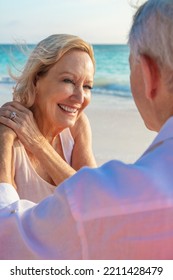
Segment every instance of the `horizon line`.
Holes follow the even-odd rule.
[[[21,43],[20,42],[18,43],[4,42],[0,42],[0,45],[36,45],[37,43],[30,42],[26,42],[25,44],[25,42]],[[121,42],[123,43],[119,42],[115,43],[116,42],[112,43],[105,43],[101,42],[103,43],[99,42],[101,43],[89,43],[92,45],[128,45],[128,44],[124,42],[125,43]]]

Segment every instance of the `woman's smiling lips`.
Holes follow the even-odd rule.
[[[75,114],[79,109],[80,108],[70,107],[66,105],[60,104],[57,105],[61,108],[59,109],[61,109],[66,112],[69,113],[71,113]]]

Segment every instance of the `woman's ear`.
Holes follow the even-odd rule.
[[[155,61],[151,58],[145,55],[141,55],[140,58],[140,62],[143,75],[145,90],[146,99],[147,98],[153,100],[156,96],[157,95],[157,91],[159,75],[159,70],[158,66]]]
[[[36,86],[39,79],[39,76],[37,74],[34,80],[34,85]]]
[[[40,83],[39,80],[40,82],[40,77],[37,75],[35,78],[34,84],[35,88],[34,86],[35,94],[37,95],[39,91],[39,87]]]

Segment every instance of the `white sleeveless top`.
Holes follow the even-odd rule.
[[[28,156],[24,147],[19,140],[15,141],[13,150],[14,152],[15,179],[16,184],[18,193],[21,199],[26,199],[32,201],[36,203],[40,202],[43,199],[54,192],[55,188],[56,187],[47,182],[39,176],[33,167]],[[60,138],[64,157],[67,163],[71,166],[71,160],[72,152],[74,145],[74,140],[72,136],[69,127],[60,133]]]

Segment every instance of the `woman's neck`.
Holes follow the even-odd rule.
[[[63,129],[58,128],[56,124],[56,126],[51,123],[48,122],[46,118],[41,118],[39,112],[38,113],[36,109],[35,111],[33,107],[31,110],[32,110],[34,118],[39,129],[42,134],[51,145],[55,140],[56,136],[60,134]]]

